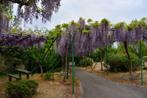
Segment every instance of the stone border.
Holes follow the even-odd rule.
[[[82,97],[84,93],[83,87],[81,81],[80,81],[79,85],[80,95],[81,93],[81,98],[82,98]]]

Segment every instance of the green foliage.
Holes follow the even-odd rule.
[[[0,9],[1,13],[0,14],[6,16],[9,20],[13,18],[13,11],[12,10],[13,6],[9,4],[7,7],[5,4],[0,4]]]
[[[127,24],[124,22],[120,22],[115,25],[115,29],[126,28],[127,28]]]
[[[94,21],[96,22],[90,24],[94,27],[99,27],[99,25],[100,25],[98,21]]]
[[[21,64],[22,63],[20,59],[16,58],[11,58],[9,57],[5,59],[6,71],[9,72],[15,72],[15,70],[16,66]]]
[[[147,56],[147,45],[144,45],[143,48],[143,55],[146,56]]]
[[[50,31],[44,31],[49,33],[47,34],[46,35],[48,40],[47,41],[44,45],[44,47],[39,47],[39,45],[38,45],[24,49],[25,48],[11,47],[0,47],[0,52],[4,58],[5,63],[6,67],[7,65],[8,71],[13,71],[15,69],[16,65],[22,64],[25,65],[26,69],[32,71],[33,73],[38,72],[40,72],[40,66],[42,66],[44,72],[52,70],[60,70],[61,64],[61,60],[60,56],[56,53],[55,54],[54,45],[55,41],[58,35],[59,37],[64,28],[66,28],[66,24],[64,24],[64,25],[56,27],[56,28],[49,32]],[[32,30],[26,31],[27,33],[31,32],[39,34],[43,34],[45,33],[40,30],[36,29],[33,32]],[[16,33],[17,31],[19,29],[16,29]]]
[[[79,65],[80,61],[84,58],[81,57],[76,57],[74,58],[76,66],[81,66]]]
[[[6,88],[6,93],[8,97],[9,98],[31,98],[33,94],[34,95],[35,94],[38,86],[38,83],[36,81],[32,80],[23,80],[19,81],[13,82],[8,83],[7,87]]]
[[[60,65],[61,61],[60,56],[58,54],[57,55],[53,49],[48,49],[47,47],[49,46],[46,46],[42,49],[35,49],[31,48],[31,49],[27,51],[27,53],[29,57],[25,58],[26,62],[26,67],[28,70],[32,70],[34,72],[40,72],[39,65],[42,65],[44,72],[51,70],[49,71],[51,71],[55,70],[54,71],[60,67],[61,67]]]
[[[110,25],[110,22],[106,19],[105,18],[101,20],[101,24]]]
[[[0,78],[5,77],[7,75],[3,72],[0,72]]]
[[[124,72],[129,71],[129,67],[130,67],[128,59],[126,55],[122,53],[112,54],[114,53],[110,54],[109,54],[107,58],[107,63],[110,67],[110,71],[119,72]],[[138,69],[140,64],[140,61],[137,56],[136,56],[132,54],[131,55],[132,66],[134,71]]]
[[[90,18],[86,21],[89,23],[93,22],[94,21]]]
[[[98,62],[101,60],[102,54],[101,56],[101,51],[98,49],[97,48],[94,52],[90,53],[88,57],[89,57],[93,59],[93,61]]]
[[[143,27],[147,28],[147,23],[146,25],[147,18],[145,17],[143,17],[143,19],[142,17],[140,21],[139,19],[139,25]]]
[[[87,34],[91,32],[88,31],[90,30],[84,29],[82,31],[83,34]]]
[[[139,28],[137,27],[141,24],[137,21],[139,20],[134,20],[128,25],[130,26],[128,26],[130,30],[135,28]]]
[[[5,71],[12,72],[14,72],[14,70],[17,65],[21,65],[23,63],[21,57],[25,56],[23,55],[24,51],[23,50],[16,47],[4,47],[2,48],[0,47],[1,52],[0,50],[1,57],[4,58],[2,60],[4,63],[5,67]]]
[[[79,65],[83,67],[92,66],[93,62],[93,59],[88,57],[84,57],[84,58],[80,60]]]
[[[48,72],[44,74],[44,79],[47,80],[54,80],[54,73],[50,72]]]

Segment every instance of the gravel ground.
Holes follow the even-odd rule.
[[[35,98],[66,98],[65,95],[65,88],[66,90],[65,86],[62,85],[57,82],[56,83],[52,82],[52,83],[47,81],[45,82],[39,83],[38,92],[35,96],[32,97]]]
[[[63,77],[57,76],[59,75],[55,76],[55,80],[53,81],[46,81],[41,78],[41,76],[39,79],[38,75],[37,75],[33,77],[33,79],[38,81],[39,82],[39,86],[37,92],[38,93],[34,95],[33,98],[80,98],[81,95],[79,89],[79,84],[77,79],[76,81],[75,92],[75,96],[72,96],[71,86],[71,82],[72,81],[68,80],[65,82],[63,82]]]
[[[76,69],[76,76],[81,80],[83,89],[83,98],[147,98],[147,88],[138,87],[127,85],[122,84],[113,82],[109,80],[105,80],[107,79],[102,78],[90,73]]]

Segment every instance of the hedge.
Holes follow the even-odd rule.
[[[129,61],[126,55],[122,54],[109,54],[107,58],[107,63],[110,67],[110,71],[117,72],[125,72],[129,71],[129,67],[130,67]],[[132,54],[131,55],[131,59],[133,71],[138,70],[140,66],[140,61],[137,56],[136,56]]]

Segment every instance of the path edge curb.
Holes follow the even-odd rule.
[[[81,82],[80,80],[79,87],[79,91],[80,89],[81,96],[83,96],[84,92],[83,87]],[[83,97],[81,97],[81,98],[82,98]]]

